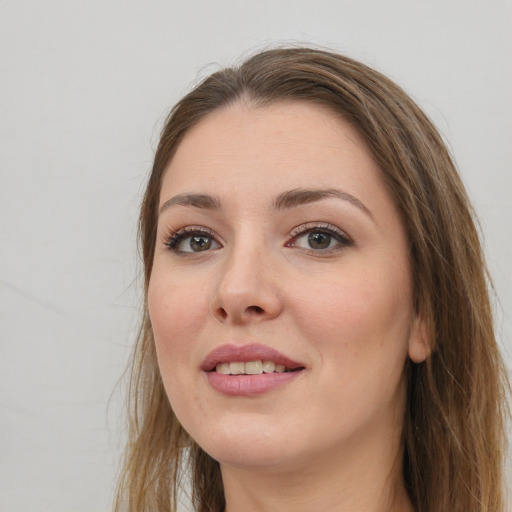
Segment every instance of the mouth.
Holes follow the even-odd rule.
[[[282,387],[295,380],[306,368],[304,364],[291,359],[274,349],[261,344],[233,345],[221,345],[208,354],[201,366],[201,370],[205,373],[210,386],[216,391],[225,395],[238,396],[257,396]]]
[[[241,361],[231,362],[226,362],[218,363],[212,371],[225,375],[256,375],[276,373],[285,373],[297,371],[304,369],[303,367],[295,367],[293,368],[287,367],[283,364],[276,363],[270,360],[256,360],[254,361],[249,361],[245,362]]]
[[[299,362],[293,360],[273,348],[260,344],[247,344],[243,345],[227,344],[218,347],[209,353],[205,358],[201,365],[201,369],[206,372],[216,372],[225,375],[253,375],[275,373],[286,373],[305,369],[305,365]]]

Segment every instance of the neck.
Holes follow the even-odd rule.
[[[321,510],[327,512],[413,512],[413,508],[405,490],[402,475],[402,452],[400,446],[400,435],[398,431],[392,442],[383,443],[378,440],[374,443],[368,443],[368,437],[363,444],[354,439],[338,453],[331,451],[327,457],[313,461],[309,458],[307,464],[295,462],[286,466],[257,468],[238,468],[221,465],[226,504],[225,512],[308,512],[312,510]]]

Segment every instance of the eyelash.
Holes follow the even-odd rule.
[[[353,246],[354,242],[345,232],[333,225],[328,223],[307,223],[294,228],[291,233],[292,241],[286,244],[287,247],[295,247],[294,243],[300,238],[305,235],[313,233],[321,233],[329,236],[335,239],[340,244],[324,249],[316,250],[312,248],[301,248],[304,250],[317,255],[340,251],[344,248]]]
[[[299,226],[293,229],[290,234],[292,240],[284,245],[287,247],[298,247],[294,244],[303,236],[312,233],[322,233],[335,239],[340,244],[324,249],[300,248],[303,250],[315,254],[327,254],[333,252],[339,251],[346,247],[350,247],[355,244],[350,237],[343,231],[331,224],[325,223],[312,223],[310,222]],[[181,255],[196,254],[202,251],[184,251],[178,248],[179,244],[186,239],[196,236],[202,236],[212,239],[221,249],[222,245],[217,240],[215,233],[210,229],[200,226],[188,226],[174,231],[173,231],[165,238],[164,243],[168,250]]]
[[[211,230],[207,228],[198,226],[189,226],[173,231],[165,238],[164,245],[171,251],[180,254],[188,254],[189,251],[185,251],[178,249],[178,245],[185,239],[190,238],[194,236],[205,236],[212,239],[216,241],[216,237],[215,233]],[[190,252],[192,255],[193,253],[191,250]]]

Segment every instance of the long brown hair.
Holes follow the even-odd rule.
[[[146,293],[153,264],[161,178],[178,145],[189,129],[213,111],[246,97],[255,107],[283,100],[302,100],[326,106],[351,123],[360,133],[380,168],[406,226],[410,246],[416,309],[427,327],[432,352],[424,363],[406,362],[408,394],[403,431],[403,478],[416,512],[504,512],[505,421],[509,388],[506,371],[495,340],[487,271],[471,205],[445,144],[432,123],[402,89],[378,72],[354,60],[332,52],[307,48],[285,48],[260,52],[237,67],[221,70],[209,76],[172,109],[162,132],[140,213],[140,236],[145,272]],[[164,390],[157,364],[151,326],[145,304],[144,316],[131,367],[129,436],[116,499],[116,511],[175,512],[182,479],[191,472],[191,499],[197,512],[221,512],[225,505],[219,465],[191,440],[174,415]]]

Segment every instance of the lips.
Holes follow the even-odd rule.
[[[204,360],[201,367],[207,378],[209,385],[216,391],[224,395],[243,397],[255,397],[280,388],[293,381],[304,373],[305,365],[291,359],[274,349],[260,344],[249,344],[245,345],[223,345],[210,352]]]
[[[274,349],[260,344],[252,344],[240,345],[226,344],[218,347],[208,354],[201,365],[202,370],[208,372],[213,371],[218,364],[245,363],[249,363],[257,361],[268,362],[273,362],[277,368],[284,366],[285,371],[292,371],[304,368],[304,364],[291,359]]]

